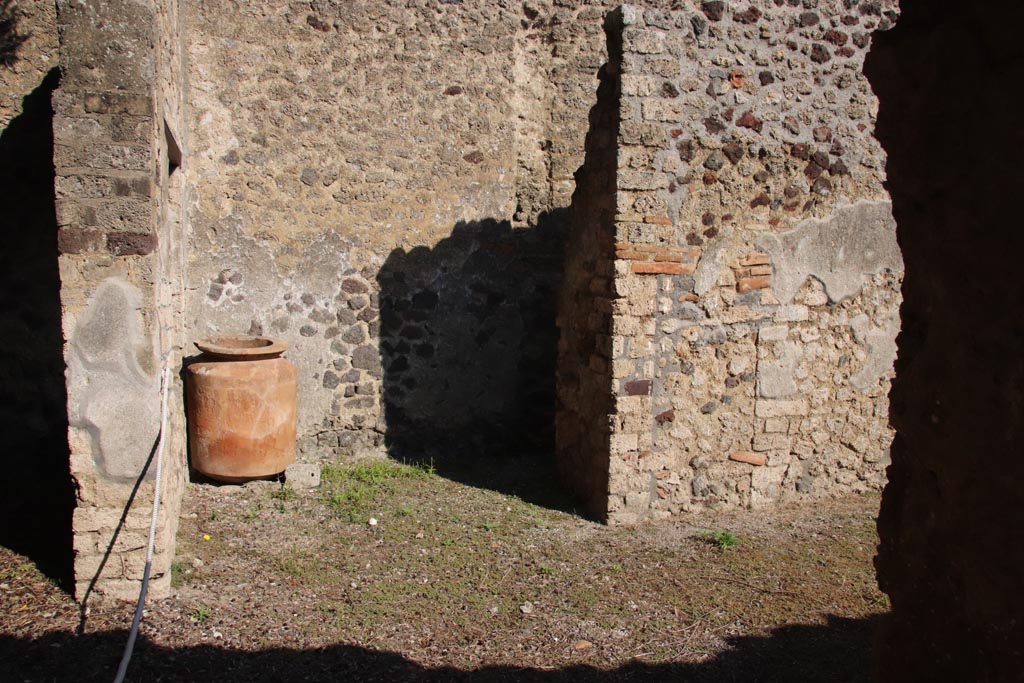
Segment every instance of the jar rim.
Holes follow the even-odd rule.
[[[244,335],[218,335],[205,338],[195,342],[196,347],[205,353],[224,358],[247,358],[279,355],[287,349],[289,345],[285,341],[262,336]]]

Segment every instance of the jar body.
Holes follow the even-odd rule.
[[[189,443],[192,468],[211,478],[233,483],[276,475],[295,460],[296,436],[297,371],[294,364],[281,357],[238,359],[218,358],[205,355],[186,368],[186,381]]]

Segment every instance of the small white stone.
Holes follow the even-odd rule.
[[[740,357],[741,358],[735,358],[729,361],[728,366],[728,371],[730,375],[737,376],[746,371],[749,367],[748,359]]]
[[[807,343],[818,340],[820,337],[820,331],[816,328],[809,328],[800,330],[800,337],[802,342]]]

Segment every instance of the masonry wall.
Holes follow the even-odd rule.
[[[1024,245],[1016,201],[1020,172],[1013,153],[1024,144],[1015,111],[999,95],[1005,84],[1018,82],[1024,73],[1024,52],[1015,32],[1024,20],[1021,4],[1011,2],[977,3],[902,1],[903,13],[895,29],[879,39],[869,58],[869,75],[881,102],[877,133],[888,154],[888,182],[907,268],[898,357],[892,395],[892,421],[897,432],[878,524],[880,544],[876,563],[880,587],[891,597],[892,613],[878,640],[881,680],[937,680],[1018,681],[1024,668],[1024,598],[1019,587],[1024,566],[1024,547],[1017,541],[1022,525],[1024,466],[1018,456],[1024,432],[1023,296],[1008,274],[1019,272],[1018,259]]]
[[[671,11],[625,7],[622,14],[623,46],[615,230],[616,249],[612,371],[614,379],[608,510],[612,522],[631,522],[715,504],[756,507],[783,500],[806,499],[882,487],[892,434],[887,425],[887,396],[895,350],[902,265],[885,189],[882,150],[872,136],[876,103],[861,70],[872,31],[888,27],[896,16],[891,3],[705,3]]]
[[[169,178],[176,153],[167,130],[182,130],[181,14],[175,1],[155,3],[123,2],[58,3],[61,85],[54,95],[54,157],[62,315],[67,371],[67,409],[71,473],[78,487],[74,517],[75,591],[78,599],[136,597],[143,572],[155,475],[152,458],[161,422],[161,368],[168,363],[172,380],[161,508],[151,590],[157,596],[167,591],[185,469],[183,418],[177,375],[181,365],[182,253],[184,223],[178,219],[182,185]]]
[[[213,3],[189,7],[190,102],[194,149],[189,215],[195,234],[190,263],[192,336],[244,331],[284,338],[299,369],[300,458],[311,459],[404,450],[403,443],[485,452],[544,448],[555,408],[555,296],[562,278],[577,278],[584,259],[571,248],[566,262],[534,256],[562,252],[572,189],[606,50],[602,22],[610,7],[570,3],[320,3],[301,7],[281,2],[238,9]],[[859,69],[872,31],[890,25],[895,13],[882,3],[787,3],[743,5],[711,2],[633,11],[625,36],[616,210],[616,338],[609,342],[616,400],[610,509],[623,521],[708,504],[757,505],[798,495],[812,497],[880,487],[891,434],[885,425],[901,265],[884,188],[881,151],[872,136],[875,101]],[[566,425],[609,417],[562,399]],[[580,216],[597,210],[593,193],[571,199]],[[532,444],[501,445],[523,432],[538,435]]]
[[[190,254],[192,336],[253,332],[285,339],[299,371],[299,457],[308,460],[387,452],[400,457],[411,449],[488,454],[552,450],[557,344],[555,313],[562,272],[566,219],[605,46],[602,23],[606,7],[578,2],[494,3],[366,2],[339,3],[189,4],[191,126],[195,153],[188,178],[193,194],[189,217],[196,235]]]

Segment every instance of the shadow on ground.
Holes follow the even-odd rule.
[[[314,650],[269,649],[251,652],[204,646],[175,649],[159,647],[144,638],[139,641],[129,671],[128,680],[163,681],[215,680],[222,683],[268,681],[461,681],[477,683],[496,681],[534,681],[551,683],[565,681],[617,681],[758,682],[851,683],[872,681],[871,642],[877,619],[850,619],[830,617],[827,626],[795,625],[780,627],[766,636],[746,636],[729,639],[728,649],[706,662],[653,664],[634,662],[609,671],[578,663],[555,669],[488,666],[473,670],[423,667],[397,653],[373,651],[359,646],[337,645]],[[110,681],[117,666],[126,637],[122,631],[75,636],[65,634],[53,635],[31,641],[0,637],[0,668],[9,673],[10,680],[27,681],[59,680]]]
[[[459,223],[436,246],[393,250],[377,275],[380,294],[380,350],[383,372],[386,445],[391,458],[405,462],[431,463],[440,475],[462,483],[515,495],[538,505],[571,510],[574,504],[556,485],[554,461],[555,374],[558,350],[556,307],[562,276],[567,211],[560,210],[540,215],[536,227],[515,229],[508,222],[491,219]]]
[[[75,496],[70,476],[63,352],[54,180],[51,94],[57,86],[60,72],[54,68],[24,100],[22,112],[11,120],[0,136],[0,229],[4,238],[0,253],[0,419],[0,431],[4,441],[0,463],[7,484],[0,495],[0,544],[31,557],[46,573],[66,587],[70,585],[72,555],[71,522]]]

